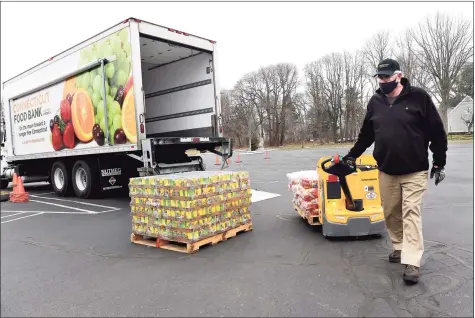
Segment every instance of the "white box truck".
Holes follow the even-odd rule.
[[[217,46],[215,41],[133,18],[130,18],[59,54],[3,83],[3,115],[1,188],[7,187],[15,171],[25,182],[50,181],[56,194],[63,196],[73,194],[86,199],[116,189],[128,190],[128,178],[139,175],[167,174],[205,169],[201,156],[187,154],[188,149],[196,149],[198,153],[211,152],[221,157],[223,164],[232,156],[232,140],[223,137],[217,69]]]

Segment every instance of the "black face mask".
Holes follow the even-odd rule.
[[[385,95],[389,94],[396,88],[398,84],[395,78],[395,80],[391,82],[379,83],[379,86],[381,90],[382,90]]]

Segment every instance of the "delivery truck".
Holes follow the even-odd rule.
[[[2,103],[4,110],[3,114],[1,188],[7,187],[14,173],[23,178],[24,182],[49,181],[58,196],[74,195],[85,199],[116,190],[127,190],[130,177],[205,170],[201,154],[207,152],[213,153],[222,158],[222,163],[232,156],[232,139],[223,137],[218,70],[217,42],[182,31],[133,18],[129,18],[3,83]]]

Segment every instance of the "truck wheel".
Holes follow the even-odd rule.
[[[96,170],[94,165],[90,162],[81,160],[78,160],[74,165],[72,171],[72,182],[74,191],[77,197],[84,198],[88,198],[92,197],[95,192],[98,183]]]
[[[2,190],[7,188],[9,183],[9,180],[1,180],[0,187]]]
[[[70,184],[69,175],[68,170],[65,164],[61,161],[56,161],[53,165],[51,171],[51,184],[55,193],[60,196],[65,196],[69,194],[71,185]]]

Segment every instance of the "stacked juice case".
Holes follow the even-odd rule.
[[[251,222],[250,210],[251,192],[248,172],[199,171],[168,175],[131,178],[129,184],[129,192],[131,200],[132,228],[133,233],[173,241],[187,243],[194,242],[226,231]]]

